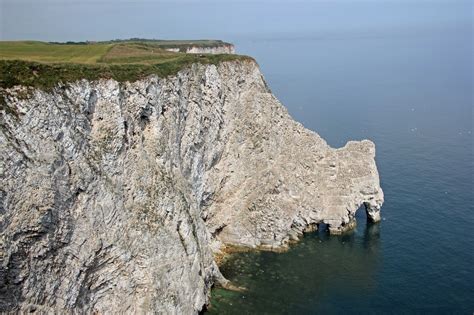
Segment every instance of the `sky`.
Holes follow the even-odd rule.
[[[272,36],[302,36],[350,31],[355,32],[374,32],[374,27],[394,32],[401,27],[408,27],[417,32],[423,32],[436,25],[442,25],[449,28],[472,23],[472,1],[468,0],[322,0],[315,1],[307,0],[294,1],[284,0],[275,1],[265,0],[223,0],[219,1],[201,0],[177,0],[173,1],[129,0],[0,0],[0,40],[11,40],[75,41],[121,39],[134,37],[168,39],[186,39],[209,38],[224,39],[245,36],[265,37]],[[444,10],[457,10],[459,14],[450,15],[442,14]],[[435,1],[442,5],[430,6],[425,4]],[[437,21],[431,25],[428,21]],[[403,14],[408,10],[411,14]]]

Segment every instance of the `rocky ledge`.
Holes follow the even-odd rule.
[[[331,148],[321,137],[294,121],[268,88],[256,64],[250,60],[240,60],[211,65],[195,64],[166,79],[153,76],[131,83],[119,83],[113,80],[81,81],[59,84],[49,91],[20,86],[1,90],[0,143],[0,236],[0,311],[66,311],[111,313],[120,312],[153,312],[175,314],[194,314],[206,305],[213,283],[226,283],[213,259],[227,245],[278,250],[284,248],[304,232],[325,223],[333,234],[354,227],[355,212],[364,204],[369,220],[379,221],[383,195],[375,162],[375,147],[371,141],[350,142],[340,149]]]

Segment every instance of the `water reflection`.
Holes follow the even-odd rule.
[[[352,300],[360,296],[368,297],[376,288],[376,274],[380,264],[379,250],[380,244],[380,224],[365,223],[365,218],[358,218],[359,225],[354,231],[338,236],[331,236],[323,230],[306,235],[299,243],[292,246],[288,252],[284,253],[259,252],[241,253],[233,255],[221,268],[224,275],[236,284],[247,288],[247,292],[232,292],[220,289],[214,289],[209,314],[266,313],[308,313],[347,310],[340,299]]]

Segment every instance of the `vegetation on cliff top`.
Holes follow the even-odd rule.
[[[105,44],[126,43],[145,43],[152,44],[164,49],[171,48],[178,48],[181,52],[185,52],[189,48],[195,47],[204,48],[209,47],[213,48],[232,45],[231,44],[220,40],[164,40],[150,39],[133,38],[129,39],[123,40],[118,39],[104,42],[100,42]]]
[[[118,81],[134,81],[153,74],[163,77],[175,74],[180,70],[194,63],[209,64],[217,64],[223,61],[238,60],[249,60],[251,57],[228,54],[188,54],[180,52],[171,52],[166,50],[167,48],[191,46],[206,47],[215,47],[226,43],[219,41],[168,41],[131,39],[123,41],[113,41],[93,43],[89,42],[81,43],[52,43],[29,41],[0,42],[0,87],[7,88],[16,85],[22,85],[48,89],[53,87],[59,82],[69,82],[84,79],[94,80],[101,78],[112,78]]]

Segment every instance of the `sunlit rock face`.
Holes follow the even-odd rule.
[[[332,149],[316,134],[290,118],[286,110],[270,92],[256,64],[252,61],[232,61],[214,65],[194,65],[169,78],[152,77],[132,83],[119,83],[113,80],[81,81],[59,85],[50,92],[19,87],[1,91],[0,172],[2,183],[0,190],[0,310],[112,312],[155,312],[182,314],[197,313],[208,301],[211,285],[224,281],[212,256],[227,245],[238,245],[278,250],[286,247],[288,242],[319,223],[327,223],[334,234],[353,226],[355,211],[365,203],[369,217],[377,222],[383,196],[374,159],[375,149],[371,141],[349,142],[344,148]]]
[[[194,46],[187,48],[186,52],[189,53],[198,53],[219,54],[234,54],[235,50],[234,45],[230,44],[223,44],[218,46],[212,47],[213,46],[208,47],[204,47]]]
[[[180,52],[196,54],[235,54],[235,48],[233,44],[229,44],[225,43],[220,45],[212,46],[191,46],[184,48],[165,48],[165,50],[173,52]]]

